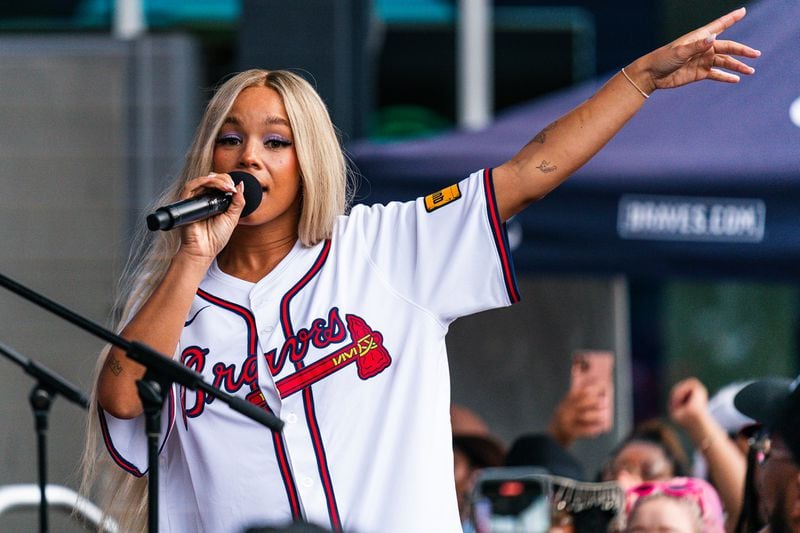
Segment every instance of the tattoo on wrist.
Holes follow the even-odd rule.
[[[119,361],[112,355],[109,358],[108,362],[108,366],[110,370],[115,376],[119,376],[123,369]]]
[[[549,161],[545,160],[542,160],[541,164],[537,167],[536,168],[540,170],[543,173],[549,173],[554,171],[558,168],[557,167],[556,165],[551,165]]]

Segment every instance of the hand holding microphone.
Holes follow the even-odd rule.
[[[228,209],[232,200],[232,192],[210,191],[201,195],[161,207],[146,217],[146,221],[149,231],[169,230],[200,220],[206,219],[224,212]],[[247,216],[255,211],[260,204],[262,197],[261,185],[255,177],[248,173],[239,171],[229,173],[235,185],[242,181],[244,188],[243,192],[245,205],[240,217]]]

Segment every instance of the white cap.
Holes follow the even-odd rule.
[[[756,421],[740,412],[734,405],[734,398],[739,391],[753,381],[751,380],[731,383],[721,388],[710,398],[708,406],[709,411],[713,418],[730,434],[735,434],[743,428],[756,423]]]
[[[741,413],[734,405],[734,398],[739,391],[752,382],[751,380],[734,382],[720,388],[709,400],[708,409],[713,419],[729,434],[733,434],[750,425],[755,424],[755,420]],[[706,461],[700,451],[696,450],[693,454],[693,476],[705,479],[708,473]]]

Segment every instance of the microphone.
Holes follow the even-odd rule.
[[[232,193],[225,193],[221,191],[212,191],[207,193],[158,208],[146,218],[148,229],[152,231],[161,230],[168,230],[217,215],[226,211],[232,202]],[[240,217],[246,217],[257,209],[262,199],[262,191],[261,186],[257,179],[249,173],[238,171],[229,173],[235,185],[242,181],[244,184],[243,194],[246,202]]]

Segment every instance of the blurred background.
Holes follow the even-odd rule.
[[[743,4],[732,0],[577,1],[480,0],[33,0],[0,6],[0,273],[107,327],[115,283],[124,263],[133,229],[143,224],[148,205],[178,171],[205,102],[225,75],[251,67],[292,68],[309,78],[326,101],[361,180],[356,201],[369,203],[411,199],[456,181],[478,168],[500,164],[543,128],[638,56]],[[798,371],[798,289],[800,246],[795,220],[800,191],[800,87],[797,2],[786,0],[751,1],[738,38],[765,52],[756,77],[735,87],[705,86],[656,95],[616,140],[565,187],[508,224],[523,301],[514,307],[457,320],[449,334],[453,399],[479,413],[506,443],[522,432],[543,430],[569,383],[570,356],[575,349],[611,349],[616,355],[616,423],[613,433],[578,445],[576,452],[593,472],[614,444],[635,422],[661,415],[672,383],[694,374],[711,390],[736,380],[774,374],[792,376]],[[0,291],[0,341],[63,376],[87,394],[101,341],[5,290]],[[37,482],[36,437],[28,396],[35,382],[11,361],[0,356],[0,486]],[[77,490],[85,417],[81,408],[59,397],[51,410],[48,437],[48,481]],[[34,530],[37,511],[22,509],[0,515],[0,531]],[[57,531],[79,529],[61,512],[50,517]],[[688,227],[698,211],[707,215],[701,228]]]

